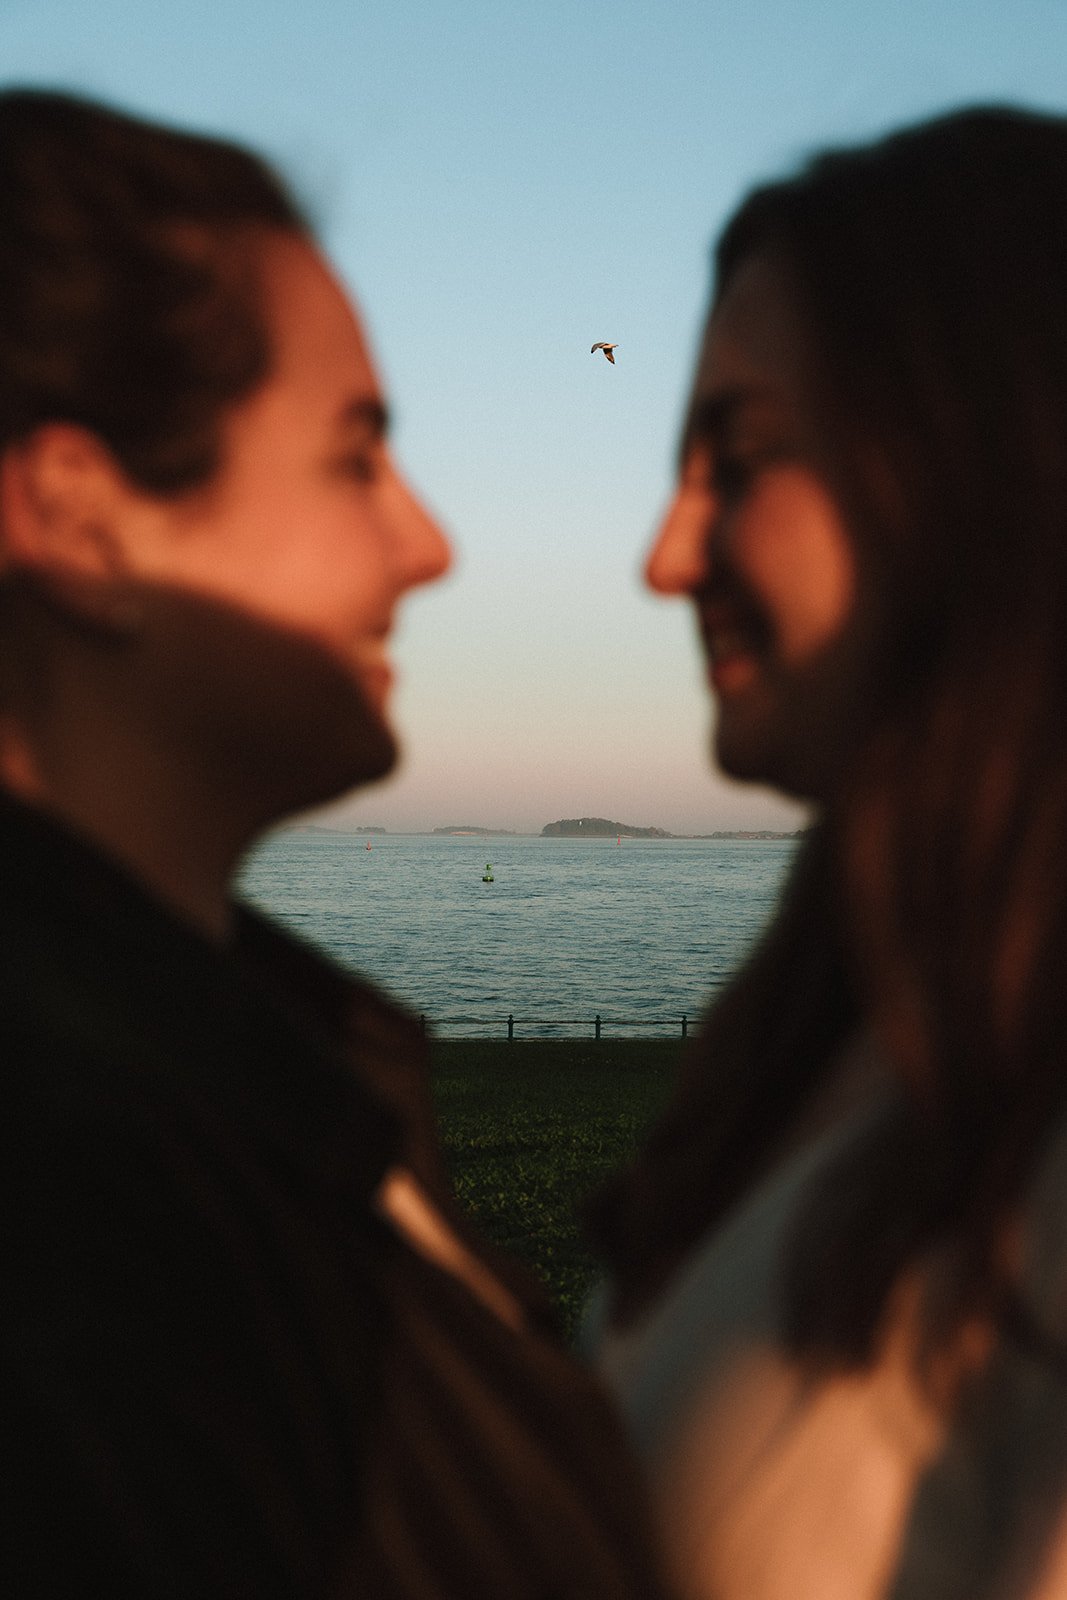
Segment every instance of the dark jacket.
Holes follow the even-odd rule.
[[[540,1324],[535,1296],[512,1275],[509,1286],[528,1306],[527,1330],[514,1333],[459,1282],[412,1250],[374,1209],[381,1175],[398,1162],[411,1166],[462,1231],[440,1179],[418,1029],[377,994],[246,912],[232,949],[222,953],[170,915],[117,867],[44,818],[0,800],[0,1070],[3,1074],[2,1540],[0,1584],[6,1594],[185,1600],[201,1597],[374,1597],[624,1600],[657,1593],[641,1501],[614,1420],[593,1385]]]

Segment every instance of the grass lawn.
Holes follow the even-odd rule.
[[[582,1304],[599,1270],[579,1236],[577,1213],[581,1200],[632,1153],[642,1133],[661,1108],[672,1085],[682,1046],[682,1040],[438,1040],[432,1046],[434,1092],[446,1151],[458,1196],[493,1240],[528,1263],[548,1287],[569,1335],[574,1332]]]

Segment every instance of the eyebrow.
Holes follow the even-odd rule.
[[[695,446],[703,443],[720,444],[723,437],[736,422],[739,415],[750,409],[758,410],[777,406],[778,397],[773,389],[765,386],[746,385],[722,389],[694,399],[685,421],[679,447],[679,464],[683,464],[687,455]]]
[[[358,429],[376,439],[382,439],[390,432],[391,416],[388,406],[379,397],[357,397],[349,400],[340,408],[337,419],[339,427],[345,429]]]

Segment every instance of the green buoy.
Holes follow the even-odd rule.
[[[487,862],[486,865],[485,872],[482,877],[482,881],[490,883],[494,881],[491,863]]]

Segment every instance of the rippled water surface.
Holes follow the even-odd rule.
[[[369,976],[421,1013],[438,1033],[476,1036],[505,1032],[510,1013],[518,1036],[591,1033],[598,1012],[605,1032],[631,1035],[679,1030],[683,1014],[694,1021],[710,991],[722,984],[743,957],[773,909],[796,845],[794,841],[573,839],[530,837],[479,838],[375,835],[369,851],[362,836],[292,831],[274,836],[248,860],[241,880],[245,896],[346,965]],[[481,882],[487,859],[492,863],[494,883]]]

